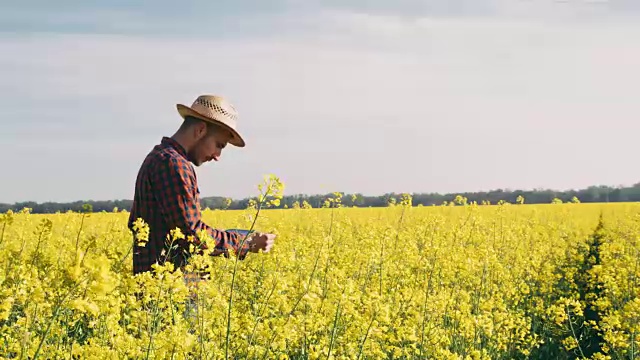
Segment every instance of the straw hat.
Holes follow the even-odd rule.
[[[229,143],[238,147],[245,147],[245,142],[239,134],[237,130],[237,122],[238,114],[235,108],[224,98],[220,96],[210,95],[200,95],[193,103],[191,107],[181,104],[177,104],[177,110],[182,117],[191,116],[219,125],[231,132],[232,137]]]

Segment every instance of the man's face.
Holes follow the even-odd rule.
[[[205,134],[199,139],[188,154],[189,159],[195,166],[199,166],[209,161],[213,160],[218,161],[221,155],[222,149],[224,149],[231,138],[231,134],[227,131],[223,129],[218,129],[214,131],[211,129],[207,129]]]

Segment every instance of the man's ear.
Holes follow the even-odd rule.
[[[207,133],[207,125],[203,122],[205,121],[201,121],[197,123],[196,123],[194,127],[194,135],[197,140],[199,140],[203,138]]]

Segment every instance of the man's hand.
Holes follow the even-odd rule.
[[[264,253],[269,252],[274,243],[276,236],[275,234],[253,233],[247,240],[249,243],[249,251],[253,253],[258,253],[261,249]]]

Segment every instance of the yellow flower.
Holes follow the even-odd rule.
[[[127,212],[93,213],[91,217],[73,213],[42,215],[26,212],[2,216],[6,228],[0,248],[0,320],[6,345],[2,352],[33,355],[47,330],[38,358],[65,358],[71,354],[79,358],[331,358],[336,359],[399,358],[473,359],[522,358],[546,353],[546,346],[579,352],[591,331],[600,330],[605,342],[595,359],[608,359],[613,353],[625,356],[640,345],[632,335],[640,332],[640,296],[632,281],[639,278],[637,256],[640,250],[640,204],[595,204],[521,205],[480,206],[460,196],[442,207],[412,207],[411,194],[399,194],[395,208],[342,208],[342,193],[333,191],[327,199],[327,209],[311,209],[311,200],[299,199],[293,210],[276,210],[283,202],[283,185],[276,176],[266,176],[254,200],[262,200],[260,213],[256,208],[242,211],[204,211],[204,221],[220,228],[250,228],[278,233],[277,248],[266,254],[251,254],[245,260],[196,254],[185,267],[176,269],[170,262],[153,265],[154,272],[133,276]],[[135,222],[136,242],[144,244],[149,230],[142,220]],[[179,228],[169,234],[167,242],[186,238]],[[603,229],[594,232],[601,212],[606,215]],[[202,231],[198,237],[211,247],[213,239]],[[592,309],[600,315],[598,322],[587,317]],[[594,233],[602,236],[595,246]]]

